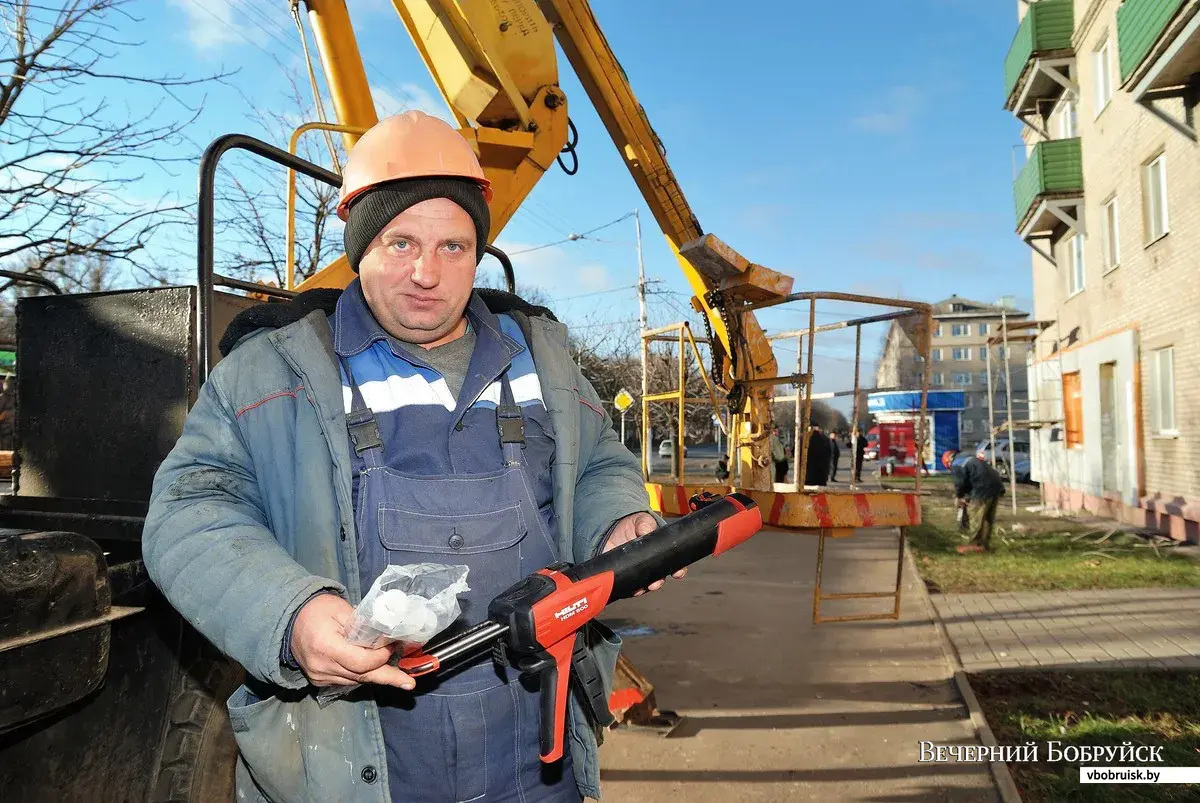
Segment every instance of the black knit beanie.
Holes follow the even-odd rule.
[[[468,213],[474,222],[477,234],[476,253],[476,264],[482,260],[490,228],[490,212],[480,186],[468,180],[447,177],[406,179],[390,182],[371,189],[351,202],[344,230],[344,242],[347,260],[357,274],[361,259],[370,244],[383,228],[405,210],[421,202],[436,198],[446,198],[456,203]]]

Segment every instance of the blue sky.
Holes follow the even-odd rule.
[[[666,148],[669,160],[704,230],[715,234],[750,259],[795,277],[795,290],[836,290],[933,301],[954,294],[986,301],[1013,294],[1025,310],[1032,304],[1028,249],[1014,235],[1011,181],[1020,125],[1002,107],[1002,64],[1017,23],[1014,4],[961,0],[867,0],[857,3],[761,2],[743,6],[682,0],[593,0],[593,10]],[[140,3],[141,23],[119,26],[145,44],[125,55],[138,70],[195,74],[238,67],[233,87],[213,87],[191,137],[201,146],[222,133],[249,130],[250,104],[282,109],[285,81],[271,55],[296,68],[301,65],[299,41],[284,0],[173,0]],[[689,292],[645,204],[562,54],[559,73],[580,137],[578,175],[551,169],[501,237],[499,245],[513,251],[553,242],[640,209],[647,272],[659,292],[651,300],[651,324],[679,320]],[[633,222],[630,218],[587,239],[515,257],[519,281],[540,285],[554,300],[561,317],[581,325],[634,319],[637,269]],[[387,0],[353,0],[350,10],[382,114],[413,106],[444,113],[444,106],[399,19]],[[817,390],[849,387],[854,336],[836,333],[818,338]],[[779,331],[804,325],[808,313],[797,308],[759,313],[764,328]],[[883,325],[863,330],[866,356],[877,354]],[[195,177],[185,172],[173,184],[184,197],[194,196]],[[793,341],[776,349],[782,367],[794,367]],[[822,323],[847,315],[832,303],[819,309]],[[168,181],[160,176],[147,179],[146,196]]]

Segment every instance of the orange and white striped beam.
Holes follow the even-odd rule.
[[[835,535],[851,535],[854,529],[911,526],[921,523],[921,505],[917,494],[898,491],[861,491],[839,489],[816,493],[798,492],[774,492],[744,489],[718,484],[676,485],[645,483],[653,509],[665,516],[684,515],[689,512],[688,501],[693,495],[706,491],[716,494],[724,494],[736,491],[752,498],[762,512],[764,525],[815,532],[833,530]]]

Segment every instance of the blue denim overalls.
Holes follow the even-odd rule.
[[[376,578],[386,565],[428,562],[467,565],[469,592],[459,597],[464,613],[438,640],[486,619],[489,601],[523,577],[558,560],[558,550],[540,512],[523,456],[524,424],[521,409],[514,402],[507,371],[501,375],[501,404],[497,406],[495,437],[502,443],[503,466],[497,471],[470,474],[412,475],[386,467],[375,417],[365,403],[345,358],[340,358],[353,398],[347,421],[359,469],[356,517],[362,576]],[[487,654],[471,665],[420,680],[414,692],[374,686],[382,721],[392,801],[463,803],[478,800],[520,803],[581,801],[569,755],[547,767],[539,761],[539,699],[536,678],[521,679],[513,669],[498,669]],[[436,433],[414,433],[414,437],[436,437]]]

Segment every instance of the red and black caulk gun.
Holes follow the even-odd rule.
[[[706,493],[692,497],[689,506],[693,512],[671,521],[655,531],[578,564],[555,564],[530,575],[495,598],[489,606],[488,619],[447,641],[401,658],[399,668],[412,676],[428,675],[491,650],[496,660],[513,666],[525,674],[539,673],[541,686],[540,758],[545,763],[556,761],[563,756],[568,688],[574,655],[583,652],[579,631],[609,605],[708,556],[721,554],[750,538],[762,528],[761,512],[750,498],[735,492],[721,497]],[[594,667],[579,679],[596,711],[598,701],[612,723]]]

